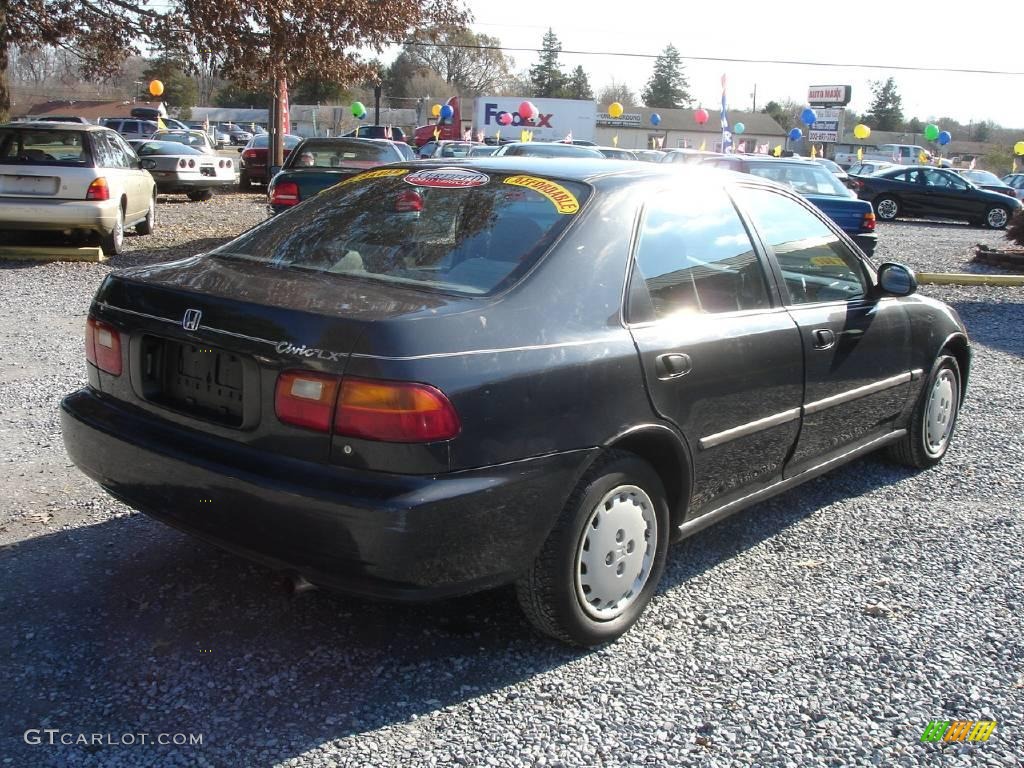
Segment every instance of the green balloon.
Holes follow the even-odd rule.
[[[924,134],[925,138],[930,141],[934,141],[938,139],[940,132],[940,130],[938,126],[934,124],[929,124],[925,127]]]
[[[365,106],[361,102],[357,101],[353,103],[351,108],[353,116],[358,118],[366,113]]]

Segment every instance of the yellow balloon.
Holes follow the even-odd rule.
[[[431,110],[432,116],[436,118],[439,117],[441,110],[441,104],[434,104]]]
[[[614,102],[609,105],[608,110],[609,116],[616,119],[622,116],[624,109],[620,102]]]
[[[163,94],[164,90],[164,84],[159,80],[154,79],[150,82],[149,87],[149,91],[151,95],[157,97]]]
[[[871,128],[864,124],[857,124],[854,129],[854,134],[857,139],[863,140],[868,138],[871,133]]]
[[[1024,141],[1018,141],[1014,146],[1014,150],[1016,154],[1020,155],[1024,155]]]

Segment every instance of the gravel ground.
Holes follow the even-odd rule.
[[[1024,712],[1024,565],[1021,554],[1024,451],[1018,405],[1024,398],[1024,289],[925,288],[958,308],[973,337],[976,364],[954,446],[941,466],[919,474],[870,457],[738,515],[674,547],[660,593],[634,631],[605,650],[582,653],[553,644],[530,631],[507,589],[421,608],[373,603],[317,591],[291,596],[277,574],[204,545],[126,509],[77,472],[64,455],[57,416],[58,399],[85,381],[81,331],[91,295],[110,269],[197,253],[264,218],[261,195],[221,195],[202,205],[166,197],[155,236],[129,238],[127,254],[107,265],[0,264],[0,627],[0,766],[363,766],[920,765],[1020,766]],[[974,242],[1001,243],[1000,235],[956,225],[902,223],[882,226],[878,260],[898,259],[922,271],[963,270]],[[923,745],[920,733],[932,719],[995,719],[999,724],[987,744]],[[59,746],[25,744],[27,729],[58,729],[61,735],[126,743]],[[178,733],[201,735],[202,745],[166,746],[139,743]]]

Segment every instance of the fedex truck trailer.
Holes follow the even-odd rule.
[[[483,132],[486,137],[493,138],[500,132],[501,139],[519,140],[524,129],[532,132],[534,141],[594,140],[596,120],[596,103],[592,101],[544,98],[506,97],[495,96],[491,97],[479,97],[475,98],[473,126],[475,132]],[[537,108],[538,114],[530,120],[523,120],[518,113],[519,105],[527,99]],[[502,125],[498,118],[503,111],[513,116],[510,125]]]

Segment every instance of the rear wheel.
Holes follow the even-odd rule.
[[[600,459],[581,479],[528,572],[515,584],[522,611],[538,630],[563,642],[589,647],[617,639],[635,623],[654,594],[664,568],[668,545],[668,509],[663,486],[655,470],[633,454],[615,451]]]
[[[146,217],[143,221],[137,224],[135,228],[136,233],[140,235],[149,235],[154,231],[156,222],[156,193],[150,198],[149,208]]]
[[[248,175],[245,171],[240,171],[239,178],[239,190],[245,192],[252,190],[252,184],[250,179]]]
[[[908,434],[890,448],[890,456],[900,463],[922,469],[933,466],[943,459],[950,443],[958,414],[961,392],[961,376],[958,363],[953,356],[942,354],[936,361],[929,377],[919,396],[912,415]]]
[[[1002,229],[1006,227],[1010,217],[1009,211],[1001,206],[992,206],[986,212],[984,220],[985,226],[995,229]]]
[[[883,196],[875,199],[875,211],[878,218],[885,221],[894,221],[900,213],[900,205],[897,199],[890,196]]]
[[[124,228],[124,213],[123,208],[118,207],[114,226],[110,232],[101,236],[101,248],[104,253],[109,256],[119,255],[123,251]]]
[[[195,191],[186,194],[191,201],[198,202],[210,200],[213,196],[213,191],[208,189],[207,190]]]

